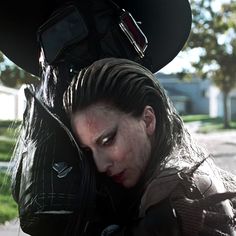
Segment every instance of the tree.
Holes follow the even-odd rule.
[[[224,128],[228,128],[230,119],[228,115],[228,107],[227,103],[230,91],[236,87],[236,2],[232,0],[229,2],[222,4],[219,10],[214,10],[214,3],[217,1],[211,0],[192,0],[193,22],[191,34],[187,45],[189,49],[199,48],[200,52],[200,57],[198,61],[193,63],[192,64],[198,73],[202,78],[211,78],[214,83],[223,93],[224,115]]]
[[[0,51],[0,63],[4,62],[4,58],[2,53]]]
[[[38,78],[23,70],[16,66],[15,64],[8,62],[7,61],[2,53],[0,51],[0,81],[6,86],[14,88],[18,88],[23,84],[35,84],[39,82]]]

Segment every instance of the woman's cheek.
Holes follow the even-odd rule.
[[[128,151],[126,151],[126,148],[122,145],[123,146],[117,145],[113,147],[112,150],[112,155],[115,161],[120,161],[118,162],[125,160],[127,155]]]

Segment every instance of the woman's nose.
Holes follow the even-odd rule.
[[[96,152],[94,154],[93,152],[93,157],[97,168],[99,172],[103,173],[108,171],[108,170],[113,164],[113,162],[111,158],[109,158],[109,156],[104,153],[100,153]]]

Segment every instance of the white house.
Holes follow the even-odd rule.
[[[222,94],[218,88],[212,84],[211,80],[208,79],[204,80],[194,77],[189,81],[181,80],[175,75],[169,75],[160,73],[156,73],[157,78],[167,92],[180,114],[208,114],[212,117],[223,117],[223,101]],[[25,101],[24,90],[25,86],[22,86],[19,90],[10,88],[0,85],[0,120],[21,120],[23,116],[23,113],[25,105]],[[229,94],[229,115],[232,119],[236,119],[236,88]]]
[[[179,79],[176,75],[169,75],[159,73],[158,72],[156,76],[164,88],[174,104],[176,108],[180,114],[209,114],[209,102],[208,91],[211,84],[209,80],[202,80],[198,78],[194,77],[188,81]]]
[[[223,102],[223,95],[222,93],[216,86],[212,85],[209,89],[209,105],[210,103],[209,110],[209,115],[212,117],[222,117],[224,113]],[[228,100],[228,108],[229,106],[228,114],[231,119],[236,119],[236,88],[230,92]]]
[[[23,113],[25,105],[24,86],[23,86],[19,89],[15,89],[0,85],[0,120],[22,120],[23,116]]]
[[[166,90],[176,108],[180,114],[208,114],[212,117],[223,117],[224,113],[223,108],[223,96],[221,91],[214,85],[210,79],[203,80],[199,78],[194,77],[189,81],[181,80],[175,75],[169,75],[158,73],[155,75],[162,85]],[[236,87],[229,95],[228,106],[229,104],[229,116],[232,119],[236,119]]]

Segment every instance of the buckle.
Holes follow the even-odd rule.
[[[144,56],[145,51],[148,45],[148,41],[147,38],[140,28],[135,20],[131,14],[127,11],[123,9],[122,8],[122,12],[120,16],[120,21],[119,25],[122,31],[124,32],[128,39],[131,43],[136,51],[140,57],[141,58],[145,57]]]

